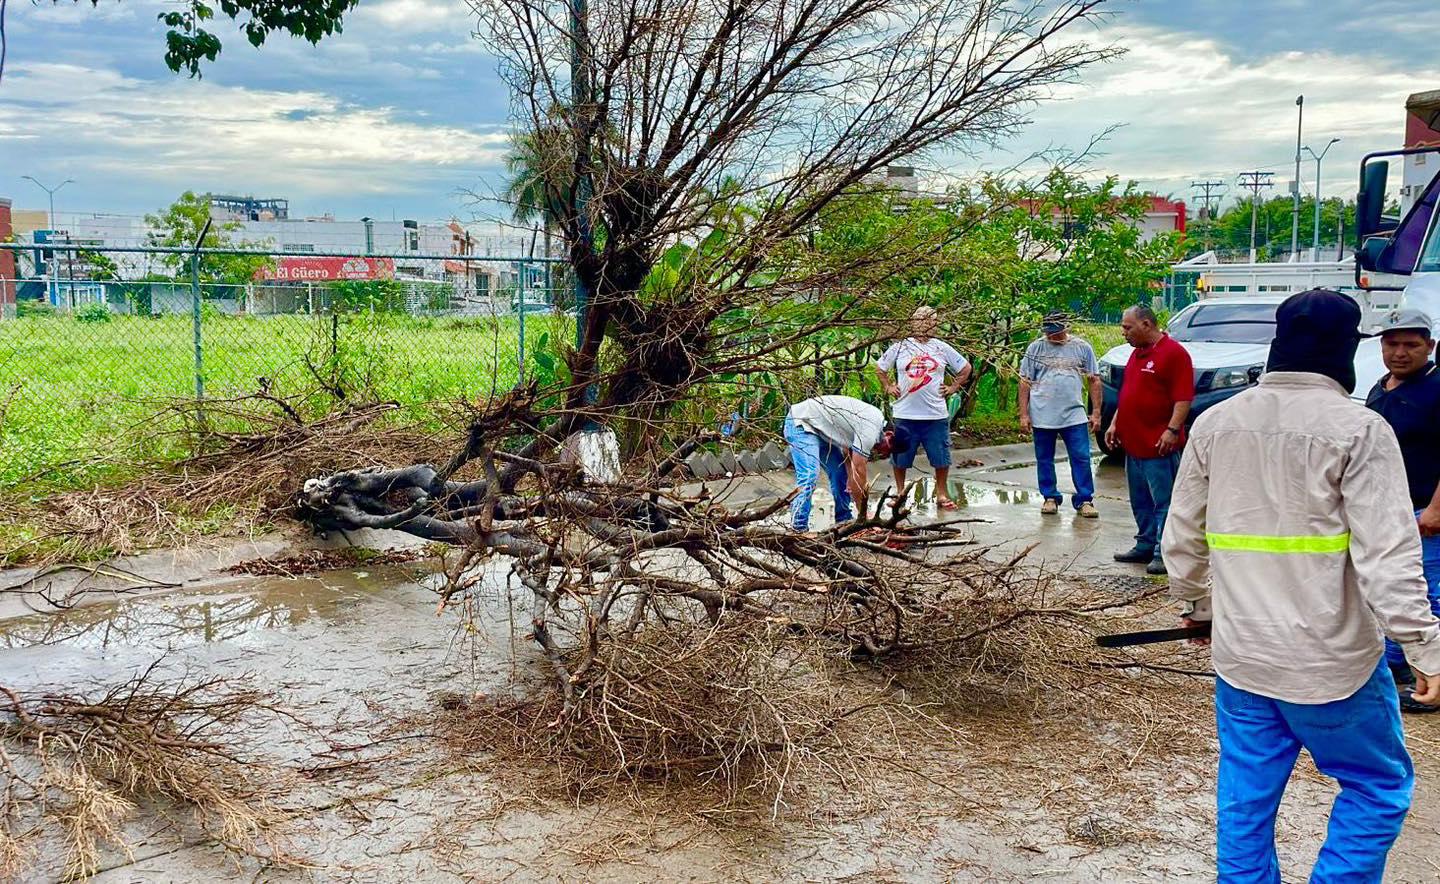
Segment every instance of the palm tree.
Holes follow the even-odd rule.
[[[512,208],[512,218],[517,225],[528,226],[538,223],[543,227],[545,257],[551,257],[551,232],[558,227],[569,203],[568,187],[564,182],[565,169],[553,160],[565,157],[565,152],[556,149],[562,133],[557,128],[535,132],[518,133],[512,136],[511,149],[504,160],[508,181],[505,191],[505,198]]]

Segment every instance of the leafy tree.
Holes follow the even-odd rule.
[[[156,18],[167,26],[165,62],[173,72],[186,71],[192,77],[199,77],[202,61],[214,62],[222,48],[221,39],[205,25],[216,19],[217,5],[220,14],[236,23],[248,42],[259,48],[273,32],[285,33],[316,45],[322,38],[341,32],[344,17],[359,0],[221,0],[216,4],[194,0],[185,0],[179,8],[160,13]],[[91,0],[93,6],[98,6],[99,0]]]
[[[823,214],[815,239],[816,259],[820,265],[859,266],[861,256],[881,257],[892,270],[880,279],[847,278],[845,287],[866,287],[878,296],[850,314],[862,326],[881,318],[904,314],[921,302],[941,309],[950,336],[966,346],[976,365],[971,388],[983,382],[1007,385],[1013,378],[1020,350],[1035,335],[1040,317],[1055,309],[1081,316],[1113,312],[1150,296],[1181,252],[1180,238],[1175,233],[1144,239],[1139,226],[1151,197],[1113,177],[1093,184],[1060,167],[1037,182],[1027,183],[994,177],[982,178],[940,200],[904,199],[892,192],[867,192],[833,203]],[[862,373],[875,354],[869,348],[832,362],[834,373],[821,372],[821,387],[833,389],[844,377]],[[893,259],[911,255],[905,264]]]
[[[1197,221],[1192,225],[1186,247],[1189,255],[1201,254],[1207,237],[1218,254],[1229,256],[1246,256],[1250,247],[1252,200],[1245,197],[1219,213],[1213,221]],[[1260,260],[1284,259],[1289,254],[1292,225],[1293,200],[1288,196],[1274,196],[1260,201],[1256,215],[1256,251]],[[1347,238],[1354,233],[1354,202],[1331,198],[1322,201],[1320,241],[1323,257],[1336,255],[1338,228],[1342,215]],[[1304,250],[1310,249],[1313,238],[1314,197],[1304,197],[1301,202],[1299,247]]]
[[[175,202],[158,214],[146,214],[145,219],[151,231],[146,237],[151,246],[190,249],[194,246],[210,217],[210,203],[205,197],[186,190]],[[268,256],[250,255],[221,255],[207,254],[201,256],[199,270],[202,283],[244,284],[254,279],[258,272],[274,263]],[[203,249],[244,248],[263,248],[269,244],[264,242],[232,241],[230,234],[242,227],[237,221],[213,223],[200,244]],[[168,268],[175,279],[190,279],[190,257],[183,254],[167,254],[160,257],[161,263]]]

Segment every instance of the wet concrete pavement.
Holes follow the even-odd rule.
[[[836,809],[823,827],[781,824],[757,830],[705,821],[668,808],[641,809],[599,801],[580,805],[536,799],[483,772],[483,766],[437,765],[435,755],[399,753],[384,766],[298,777],[286,806],[315,808],[296,837],[298,849],[318,864],[312,870],[284,871],[238,866],[210,841],[177,845],[177,830],[137,823],[128,830],[137,847],[133,858],[112,852],[98,881],[291,880],[349,881],[576,880],[710,880],[1212,881],[1212,787],[1208,767],[1157,769],[1145,793],[1163,797],[1163,812],[1145,820],[1156,836],[1102,848],[1077,842],[1029,796],[1016,796],[1012,814],[979,818],[960,800],[951,812],[915,811],[904,804],[850,814]],[[0,681],[17,688],[117,683],[160,659],[163,673],[247,674],[298,711],[317,731],[275,722],[257,736],[273,760],[298,770],[334,762],[330,741],[360,745],[385,734],[398,718],[433,708],[435,690],[493,693],[521,690],[540,659],[529,642],[512,640],[514,622],[526,618],[521,592],[512,596],[501,570],[495,570],[473,609],[438,615],[423,566],[359,567],[294,579],[223,578],[187,559],[183,576],[160,570],[154,557],[126,570],[190,581],[182,590],[121,597],[59,613],[0,619]],[[977,542],[1006,557],[1033,544],[1032,561],[1076,574],[1142,578],[1140,570],[1112,562],[1110,554],[1129,545],[1134,530],[1124,499],[1123,470],[1097,466],[1099,520],[1078,520],[1067,505],[1059,516],[1041,517],[1029,445],[958,452],[951,482]],[[1387,881],[1440,881],[1435,851],[1440,844],[1440,769],[1422,758],[1420,792]],[[1292,785],[1281,820],[1281,856],[1289,870],[1309,867],[1334,787],[1304,776]],[[775,473],[719,484],[733,501],[789,490],[792,476]],[[914,747],[916,761],[938,771],[964,766],[953,747]],[[1409,720],[1413,743],[1433,751],[1440,746],[1437,723]],[[923,483],[916,520],[954,517],[928,504]],[[59,872],[51,853],[30,879],[53,880]],[[831,512],[827,491],[817,494],[817,522]],[[889,486],[888,465],[876,464],[877,488]],[[1197,721],[1196,740],[1213,739],[1208,721]],[[1123,820],[1124,806],[1096,810]],[[911,478],[930,473],[923,461]]]

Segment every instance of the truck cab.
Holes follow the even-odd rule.
[[[1406,162],[1417,156],[1440,160],[1440,145],[1369,154],[1362,162],[1356,213],[1357,239],[1356,286],[1370,291],[1402,288],[1401,305],[1420,309],[1440,324],[1440,212],[1436,212],[1440,197],[1440,171],[1422,188],[1413,188],[1418,194],[1398,221],[1382,217],[1390,157],[1400,157]],[[1378,339],[1362,340],[1356,359],[1357,385],[1352,397],[1362,401],[1385,372]]]

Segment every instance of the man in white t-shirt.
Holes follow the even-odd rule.
[[[937,505],[944,509],[956,508],[948,490],[948,473],[950,464],[949,415],[946,397],[960,390],[972,372],[969,362],[951,346],[933,336],[940,322],[933,307],[921,306],[912,314],[912,336],[889,347],[877,363],[876,371],[883,387],[894,399],[892,414],[896,423],[895,446],[892,456],[897,493],[903,493],[906,472],[913,464],[918,449],[922,445],[935,472]],[[946,369],[953,375],[953,382],[945,384]]]
[[[784,435],[788,444],[797,479],[797,493],[791,504],[792,525],[796,531],[808,531],[813,494],[822,468],[828,477],[835,502],[835,522],[852,519],[851,496],[863,502],[867,486],[867,465],[869,456],[886,456],[889,452],[883,413],[876,407],[855,398],[838,395],[821,395],[791,405],[784,424]]]

